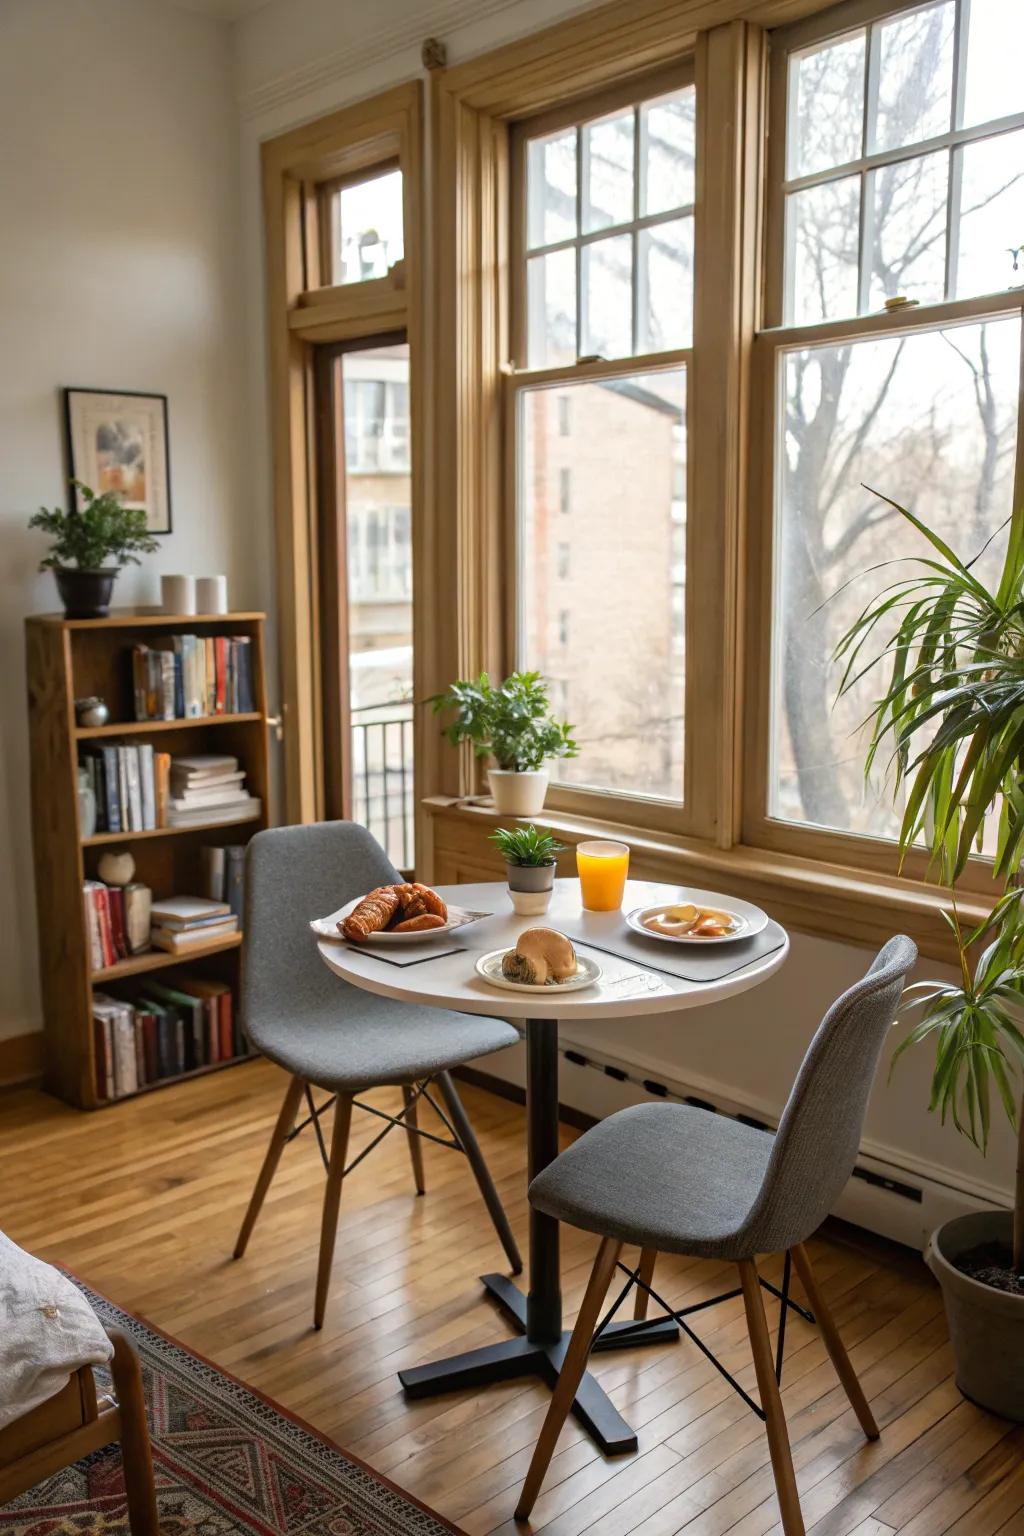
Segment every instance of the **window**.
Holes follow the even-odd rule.
[[[521,233],[513,299],[519,365],[511,378],[517,558],[517,663],[539,670],[554,684],[581,747],[578,758],[552,764],[553,776],[564,788],[679,801],[683,798],[684,631],[687,367],[691,334],[695,126],[695,87],[678,73],[611,103],[518,125],[513,142],[522,201],[513,221]],[[568,536],[551,519],[573,506],[579,516]]]
[[[386,277],[389,269],[404,258],[403,179],[400,169],[388,169],[370,176],[325,186],[322,194],[327,216],[324,220],[326,251],[325,269],[330,274],[329,281],[338,286]]]
[[[877,15],[869,24],[836,33],[828,15],[799,25],[773,61],[774,120],[787,124],[768,217],[776,242],[769,254],[776,328],[758,337],[773,423],[774,472],[771,493],[772,580],[767,613],[766,737],[759,743],[765,780],[751,787],[758,818],[786,824],[789,848],[798,827],[873,839],[894,837],[900,819],[881,765],[875,782],[864,785],[865,721],[880,679],[870,673],[838,704],[833,647],[861,610],[900,569],[882,571],[883,562],[927,551],[915,531],[865,485],[916,511],[987,579],[998,573],[1013,497],[1019,430],[1023,291],[1012,248],[1024,244],[1024,78],[1008,53],[1008,30],[1024,30],[1018,11],[995,0],[945,1]]]
[[[943,0],[890,15],[789,53],[784,199],[785,257],[784,321],[797,324],[872,312],[900,299],[927,303],[1007,289],[1021,281],[1017,251],[1024,242],[1024,97],[1019,60],[1024,34],[1021,8],[1000,0]]]

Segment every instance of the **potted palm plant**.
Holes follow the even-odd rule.
[[[542,811],[549,778],[545,764],[552,759],[574,757],[578,751],[569,723],[556,721],[551,714],[546,681],[535,671],[514,672],[502,682],[494,685],[486,672],[475,679],[457,681],[431,701],[435,712],[455,711],[443,733],[453,746],[469,740],[478,759],[493,759],[487,774],[496,809],[501,813],[528,817]]]
[[[489,837],[496,844],[505,860],[509,894],[515,911],[521,915],[539,915],[546,912],[551,900],[556,870],[556,855],[566,847],[549,834],[532,824],[511,829],[498,828]]]
[[[29,519],[29,528],[38,528],[53,537],[53,547],[40,563],[40,570],[52,568],[67,618],[106,617],[114,584],[119,571],[127,564],[139,564],[138,553],[153,553],[159,546],[147,529],[145,509],[126,506],[117,493],[109,491],[99,495],[81,482],[71,481],[73,489],[81,494],[83,506],[74,505],[70,510],[42,508]]]
[[[927,1040],[936,1047],[930,1106],[985,1153],[989,1142],[993,1095],[1018,1132],[1018,1153],[1014,1210],[970,1213],[947,1222],[932,1234],[925,1256],[942,1287],[955,1356],[957,1382],[967,1397],[1004,1416],[1024,1422],[1024,1106],[1019,1095],[1024,1050],[1024,889],[1019,888],[1024,844],[1024,509],[1010,520],[1006,554],[995,591],[915,514],[890,502],[930,546],[859,615],[836,649],[844,668],[839,692],[846,693],[872,668],[880,667],[885,681],[872,711],[867,772],[881,750],[890,750],[896,788],[906,794],[898,841],[901,865],[913,845],[930,849],[932,871],[952,888],[952,911],[948,915],[960,968],[956,981],[921,981],[907,989],[900,1012],[913,1026],[894,1057]],[[971,854],[994,829],[994,875],[1007,887],[984,922],[964,929],[956,911],[955,888]]]

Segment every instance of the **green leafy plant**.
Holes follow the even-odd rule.
[[[911,570],[883,589],[840,640],[835,656],[843,665],[840,696],[876,667],[884,671],[883,689],[870,714],[871,738],[864,771],[869,774],[881,751],[888,751],[896,791],[906,785],[905,807],[898,836],[900,865],[914,846],[928,847],[931,873],[952,887],[953,911],[945,915],[954,936],[961,974],[957,985],[928,980],[907,989],[900,1017],[920,1015],[893,1061],[911,1046],[931,1038],[937,1050],[929,1105],[985,1152],[990,1137],[992,1084],[1018,1136],[1017,1198],[1014,1213],[1013,1266],[1024,1272],[1024,1110],[1015,1081],[1024,1060],[1024,922],[1020,870],[1024,847],[1024,509],[1010,519],[1006,553],[998,585],[993,591],[976,574],[978,558],[965,562],[914,513],[882,497],[921,534],[930,549],[899,564]],[[996,822],[994,871],[1008,889],[981,924],[965,932],[956,911],[955,886],[994,816]]]
[[[156,539],[147,531],[145,509],[126,506],[115,492],[108,492],[98,495],[89,487],[76,480],[71,485],[81,494],[84,505],[70,510],[42,508],[29,519],[28,526],[49,534],[54,541],[52,549],[40,562],[40,570],[76,567],[81,570],[98,570],[111,561],[119,568],[129,564],[139,564],[138,554],[154,552],[158,547]]]
[[[551,714],[546,681],[536,672],[515,672],[496,686],[484,672],[476,680],[459,680],[431,701],[435,712],[455,711],[455,717],[444,729],[445,738],[454,745],[470,741],[478,758],[493,757],[499,769],[522,772],[539,770],[547,759],[573,757],[579,752],[569,723],[556,721]]]
[[[490,840],[495,842],[507,863],[520,866],[533,867],[555,864],[555,856],[566,847],[550,834],[542,831],[532,824],[511,829],[498,828],[490,836]]]

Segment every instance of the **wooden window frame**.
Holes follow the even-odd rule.
[[[743,786],[742,841],[749,847],[831,862],[868,875],[892,876],[897,861],[894,842],[771,817],[768,810],[771,732],[772,639],[776,509],[776,435],[782,362],[787,352],[823,344],[901,336],[1015,314],[1022,317],[1021,363],[1024,380],[1024,301],[1018,290],[920,305],[894,312],[868,313],[810,324],[783,324],[785,151],[788,64],[791,53],[919,4],[894,5],[891,0],[850,0],[819,15],[774,33],[771,40],[770,149],[767,195],[766,316],[776,323],[758,331],[753,344],[753,459],[761,468],[751,485],[751,514],[746,576],[750,622],[746,667],[750,687]],[[1002,891],[992,877],[990,860],[972,856],[959,888],[990,905]],[[1019,410],[1013,506],[1024,514],[1024,403]],[[903,868],[909,881],[925,882],[930,868],[926,852],[911,851]]]
[[[507,605],[502,666],[507,671],[524,659],[518,654],[521,601],[519,590],[520,551],[516,493],[518,440],[516,423],[520,401],[530,389],[607,381],[641,373],[682,370],[686,379],[687,438],[690,434],[692,346],[651,353],[636,352],[614,360],[590,358],[563,365],[531,369],[528,364],[526,282],[527,259],[525,175],[526,146],[532,139],[695,84],[693,54],[666,67],[539,114],[514,121],[509,127],[510,184],[509,265],[510,362],[503,375],[503,408],[504,492],[499,512],[505,553]],[[691,832],[695,830],[687,814],[689,776],[701,770],[685,753],[683,780],[678,797],[647,796],[633,791],[551,782],[546,801],[553,809],[586,816],[606,812],[615,823],[627,820],[668,831]],[[581,249],[595,238],[626,230],[632,235],[647,223],[635,218],[593,235],[579,235],[558,245]],[[687,699],[696,695],[699,678],[688,662],[693,653],[688,646],[683,705],[684,717],[688,719]],[[694,213],[693,203],[667,214],[667,218]],[[687,448],[687,498],[690,492],[692,454]],[[577,283],[577,339],[583,334]],[[635,290],[632,326],[637,324]],[[687,560],[687,587],[691,571]]]
[[[410,430],[414,584],[413,601],[414,692],[424,697],[422,658],[428,650],[431,626],[416,577],[429,539],[426,497],[421,283],[422,263],[421,189],[423,140],[422,83],[412,81],[273,139],[261,146],[267,250],[267,278],[281,703],[284,722],[284,811],[288,822],[319,820],[336,795],[325,783],[323,696],[325,647],[330,648],[338,616],[324,611],[320,565],[314,407],[314,370],[317,344],[351,342],[403,332],[410,348]],[[323,281],[327,248],[323,228],[324,198],[334,186],[397,166],[402,171],[405,258],[384,278],[333,286]],[[418,719],[415,728],[417,761],[429,761],[437,746]],[[418,816],[417,842],[424,823]]]

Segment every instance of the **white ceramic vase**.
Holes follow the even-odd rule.
[[[548,770],[543,769],[520,772],[510,770],[490,769],[488,773],[489,783],[496,810],[501,814],[527,817],[537,815],[542,811],[549,779]]]

